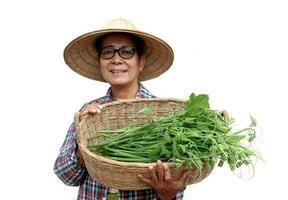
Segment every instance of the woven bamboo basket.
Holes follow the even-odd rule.
[[[167,116],[176,111],[182,111],[184,106],[185,101],[174,99],[143,99],[139,100],[130,100],[120,101],[104,104],[100,114],[88,115],[81,119],[79,113],[75,113],[75,120],[77,135],[77,142],[86,167],[90,176],[98,182],[109,187],[125,190],[137,190],[150,188],[150,187],[137,178],[137,174],[141,174],[145,177],[149,177],[148,166],[155,164],[156,163],[132,163],[115,161],[96,154],[88,150],[86,146],[91,142],[87,139],[96,135],[99,130],[113,130],[125,127],[131,124],[146,120],[147,116],[144,114],[139,114],[138,111],[148,106],[153,108],[153,116]],[[195,170],[197,169],[192,169],[192,172],[188,179],[187,184],[193,184],[201,181],[209,175],[212,170],[205,166],[201,172]],[[183,166],[179,167],[172,163],[167,163],[170,169],[172,178],[173,180],[177,180],[187,168]],[[100,140],[97,142],[101,142],[101,138]]]

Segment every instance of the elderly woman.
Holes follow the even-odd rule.
[[[122,19],[118,19],[110,22],[102,29],[97,31],[85,34],[72,41],[66,48],[64,52],[65,61],[73,70],[82,75],[92,79],[109,83],[111,87],[108,90],[106,95],[100,98],[93,100],[82,107],[80,111],[81,115],[94,114],[101,112],[101,105],[113,101],[128,99],[150,98],[155,97],[139,82],[157,77],[167,70],[172,65],[173,59],[173,52],[169,45],[162,40],[150,34],[139,31],[129,21]],[[97,199],[108,199],[111,197],[107,194],[111,189],[97,182],[91,178],[87,172],[76,142],[76,132],[73,122],[69,129],[65,140],[60,150],[60,153],[56,160],[54,168],[55,173],[65,184],[73,186],[80,186],[78,195],[78,199],[92,200]],[[139,179],[151,186],[153,189],[131,191],[123,190],[119,190],[116,194],[118,199],[132,199],[136,200],[149,199],[159,199],[166,200],[183,198],[183,192],[189,172],[185,172],[178,181],[172,181],[169,168],[158,160],[157,164],[148,168],[150,174],[150,178],[145,178],[139,174]]]

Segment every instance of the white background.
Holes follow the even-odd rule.
[[[225,109],[242,125],[248,124],[249,114],[256,116],[260,129],[256,146],[266,161],[258,161],[255,169],[256,173],[252,180],[242,180],[229,171],[227,167],[215,169],[211,175],[201,183],[187,187],[185,194],[185,200],[202,199],[288,199],[287,190],[283,181],[287,182],[287,102],[287,72],[285,71],[288,66],[288,7],[286,1],[248,0],[219,0],[185,1],[151,0],[139,1],[127,0],[115,1],[77,0],[41,1],[31,0],[21,1],[12,0],[0,3],[0,78],[1,83],[0,112],[1,133],[0,148],[1,157],[0,172],[1,199],[42,199],[65,200],[76,199],[77,188],[65,186],[53,173],[53,165],[68,128],[73,119],[74,112],[86,102],[105,94],[108,85],[81,77],[66,66],[63,59],[63,50],[70,41],[81,34],[98,29],[109,20],[120,17],[130,20],[141,30],[151,33],[167,41],[174,48],[175,58],[172,68],[160,77],[142,84],[159,97],[171,97],[187,99],[191,92],[210,94],[211,107],[221,110]]]

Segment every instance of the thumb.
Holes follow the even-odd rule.
[[[179,179],[181,183],[185,184],[189,177],[192,173],[192,170],[188,170],[184,172],[183,173],[180,178],[181,179]]]

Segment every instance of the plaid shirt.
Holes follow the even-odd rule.
[[[78,194],[78,200],[105,200],[107,195],[108,187],[97,182],[90,177],[85,167],[82,166],[79,161],[79,158],[76,152],[77,145],[76,140],[76,133],[74,124],[73,122],[69,129],[64,142],[60,150],[60,153],[57,158],[55,162],[54,169],[55,174],[67,185],[72,186],[80,186]],[[157,195],[154,189],[147,189],[145,190],[138,190],[134,191],[124,190],[119,190],[119,200],[157,200]],[[151,98],[155,97],[139,82],[139,88],[136,95],[135,99],[147,98]],[[103,104],[108,103],[112,101],[112,91],[110,87],[106,95],[98,99],[96,99],[84,105],[83,107],[88,104],[94,103],[98,103]],[[176,197],[177,200],[183,200],[183,192],[179,192]]]

